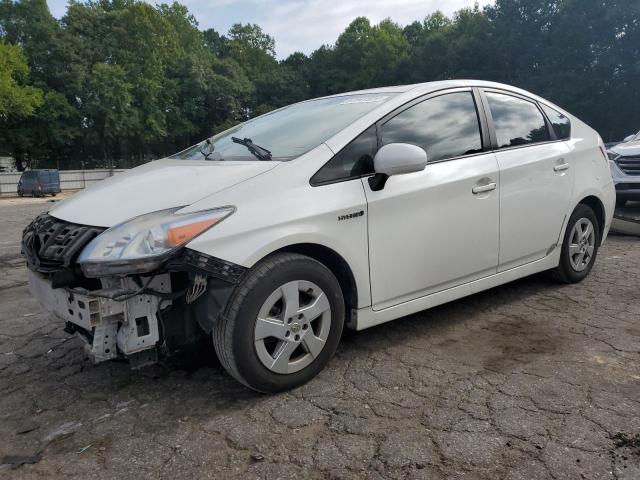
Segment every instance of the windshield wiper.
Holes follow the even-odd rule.
[[[208,160],[210,155],[213,154],[213,153],[215,149],[215,145],[212,143],[210,138],[207,138],[203,144],[201,146],[199,152],[204,156],[205,160]]]
[[[237,137],[232,137],[232,142],[245,146],[254,156],[260,160],[272,160],[272,155],[270,151],[258,145],[254,144],[250,138],[241,139]]]

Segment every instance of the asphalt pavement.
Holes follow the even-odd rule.
[[[557,285],[540,274],[366,331],[345,333],[336,356],[318,378],[297,390],[273,396],[256,394],[235,382],[220,366],[211,347],[167,365],[131,371],[126,363],[115,362],[93,365],[86,357],[80,341],[64,332],[62,323],[45,315],[26,287],[26,268],[18,250],[21,230],[34,216],[52,205],[45,199],[0,200],[0,478],[245,478],[340,478],[633,479],[640,479],[640,238],[611,236],[601,249],[593,273],[580,285]]]

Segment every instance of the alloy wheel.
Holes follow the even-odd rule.
[[[585,270],[592,260],[595,248],[595,233],[593,223],[588,219],[583,217],[576,222],[571,233],[569,247],[569,259],[572,267],[577,273]]]
[[[331,310],[329,301],[322,289],[312,282],[298,280],[286,283],[278,288],[268,296],[259,311],[254,330],[254,343],[257,355],[264,366],[273,372],[281,374],[290,374],[301,370],[313,362],[323,350],[331,327]]]

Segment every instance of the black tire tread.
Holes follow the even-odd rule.
[[[232,347],[232,338],[235,321],[243,302],[254,286],[270,275],[272,271],[281,265],[297,261],[309,261],[317,263],[319,267],[325,269],[330,272],[325,265],[309,257],[300,254],[284,252],[268,256],[253,268],[235,289],[224,311],[219,315],[218,320],[214,325],[212,334],[214,347],[220,361],[227,372],[242,384],[255,390],[239,372],[236,359]]]

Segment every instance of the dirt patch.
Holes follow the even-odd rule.
[[[621,432],[617,432],[613,437],[616,448],[623,448],[628,449],[631,453],[635,455],[640,456],[640,434],[630,435]]]

